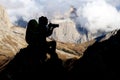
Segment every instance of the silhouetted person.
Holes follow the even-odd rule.
[[[47,44],[46,46],[46,42],[44,39],[44,42],[42,37],[40,36],[45,34],[41,34],[42,32],[42,31],[39,27],[37,21],[35,19],[31,19],[28,23],[26,31],[26,34],[25,39],[28,44],[28,48],[31,48],[33,51],[35,49],[34,53],[35,52],[37,52],[38,56],[37,54],[35,58],[39,56],[41,62],[45,61],[46,57],[47,58],[46,54],[47,52],[46,48]],[[32,53],[34,56],[36,55]]]
[[[39,42],[42,47],[42,48],[47,49],[47,51],[51,56],[52,57],[57,57],[56,52],[55,54],[56,48],[56,41],[51,41],[49,42],[45,39],[51,35],[54,29],[55,28],[59,26],[59,25],[54,24],[50,23],[48,25],[48,21],[47,17],[42,16],[40,17],[39,18],[38,23],[39,21],[39,25],[40,35],[39,33],[40,37],[40,41],[39,39],[40,42]]]
[[[40,48],[42,51],[40,54],[41,61],[44,61],[46,58],[46,53],[48,53],[52,56],[50,57],[57,57],[56,53],[55,55],[56,46],[56,42],[54,41],[47,42],[46,38],[50,36],[52,33],[54,28],[58,27],[58,25],[54,27],[54,25],[50,23],[51,24],[48,24],[48,20],[47,17],[41,16],[40,18],[39,16],[39,21],[38,19],[39,25],[35,19],[30,20],[28,23],[26,33],[26,38],[25,36],[26,41],[30,47],[31,46],[32,46]]]

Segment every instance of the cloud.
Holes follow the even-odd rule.
[[[98,30],[107,31],[111,31],[115,29],[120,28],[120,12],[116,9],[117,8],[108,3],[103,0],[100,1],[94,1],[86,3],[82,8],[80,7],[78,11],[80,17],[79,18],[80,21],[83,27],[86,27],[89,31],[93,32],[97,32]]]
[[[120,0],[8,0],[0,0],[0,4],[4,6],[6,9],[9,15],[12,22],[14,23],[22,19],[26,21],[27,21],[32,18],[37,18],[42,15],[45,15],[49,17],[50,18],[54,16],[56,14],[54,13],[60,12],[58,13],[63,14],[67,11],[68,11],[71,5],[75,6],[78,10],[77,11],[79,18],[78,24],[79,22],[82,26],[83,27],[92,32],[95,31],[101,30],[108,31],[115,29],[120,27]]]
[[[15,23],[18,19],[22,17],[23,19],[27,21],[32,18],[34,18],[38,15],[42,15],[43,13],[43,9],[44,5],[40,5],[39,3],[39,6],[37,2],[34,1],[36,0],[10,0],[8,5],[8,1],[6,0],[1,0],[0,3],[2,5],[5,7],[9,15],[12,22]],[[40,1],[38,0],[37,0],[35,1]]]

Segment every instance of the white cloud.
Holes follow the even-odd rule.
[[[80,8],[78,12],[80,13],[80,20],[82,21],[80,21],[83,25],[81,25],[85,27],[92,32],[94,32],[98,30],[110,31],[116,29],[116,28],[120,28],[120,14],[119,10],[118,12],[116,8],[109,4],[104,1],[95,1],[88,3],[86,5],[85,4],[83,8]],[[85,21],[84,24],[83,23],[83,21]]]
[[[106,30],[104,31],[112,30],[116,28],[120,27],[120,13],[117,8],[120,8],[120,0],[8,0],[0,0],[0,4],[4,6],[6,8],[11,20],[13,23],[19,19],[21,17],[25,20],[27,21],[32,18],[37,18],[42,15],[47,15],[49,17],[54,15],[54,13],[59,12],[62,14],[68,10],[70,6],[70,5],[74,5],[77,9],[78,7],[78,13],[80,21],[79,21],[83,26],[84,27],[91,31],[92,30],[97,31],[99,29]]]
[[[5,7],[11,19],[11,20],[13,23],[18,20],[18,18],[22,17],[24,20],[29,20],[31,18],[36,17],[34,16],[39,14],[37,13],[42,14],[43,14],[43,10],[42,10],[44,6],[39,4],[38,6],[37,2],[34,1],[36,0],[10,0],[8,3],[8,0],[1,0],[0,3],[2,5]]]

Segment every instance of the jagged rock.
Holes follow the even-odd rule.
[[[68,19],[64,19],[66,20],[53,20],[52,23],[56,23],[59,24],[59,28],[56,28],[53,33],[52,38],[53,38],[58,41],[64,42],[75,43],[79,40],[81,36],[77,30],[75,24],[72,20]]]

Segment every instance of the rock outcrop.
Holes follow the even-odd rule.
[[[25,29],[13,26],[13,25],[10,21],[8,16],[5,10],[1,5],[0,8],[0,69],[5,66],[2,64],[5,64],[9,62],[12,57],[17,53],[15,52],[18,52],[20,48],[25,47],[26,43],[24,39],[24,35]]]
[[[72,20],[68,19],[64,19],[66,20],[56,20],[52,21],[52,23],[56,23],[59,24],[59,28],[56,28],[53,33],[52,38],[53,38],[58,41],[65,42],[76,43],[80,38],[81,37],[79,33],[76,28],[75,24]]]

